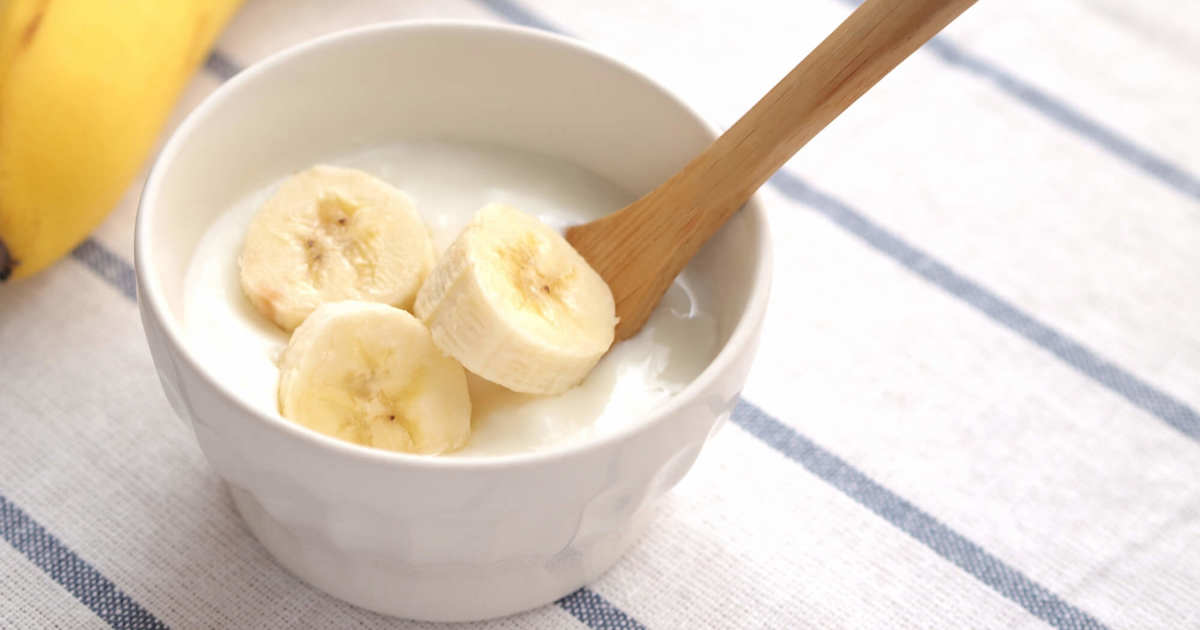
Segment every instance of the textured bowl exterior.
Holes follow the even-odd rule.
[[[632,428],[579,446],[544,453],[479,460],[441,460],[381,452],[341,443],[249,408],[226,390],[189,352],[170,302],[172,264],[164,252],[178,249],[158,222],[178,210],[168,201],[173,160],[217,120],[201,111],[186,122],[164,150],[149,180],[139,213],[136,245],[141,317],[162,386],[174,410],[191,427],[213,470],[228,483],[235,505],[255,536],[281,565],[312,585],[350,603],[381,613],[420,620],[463,621],[503,616],[549,603],[590,582],[614,564],[642,533],[657,500],[684,476],[709,438],[729,414],[748,373],[761,326],[769,268],[762,208],[754,200],[741,220],[759,241],[759,250],[740,255],[755,286],[737,308],[744,310],[724,350],[694,386]],[[323,55],[332,70],[339,54],[352,63],[357,41],[420,36],[437,45],[439,29],[470,40],[471,34],[556,50],[577,51],[581,71],[633,72],[576,44],[523,29],[435,24],[383,26],[342,34],[302,47],[304,56]],[[715,135],[689,109],[661,98],[662,90],[639,76],[635,82],[671,111],[703,139]],[[273,57],[258,74],[266,77],[301,53],[292,50]],[[241,92],[252,91],[257,78],[242,79]]]

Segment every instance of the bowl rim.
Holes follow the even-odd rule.
[[[149,231],[166,168],[209,114],[237,89],[297,57],[348,40],[375,36],[434,30],[489,33],[538,40],[553,47],[566,48],[619,70],[663,96],[697,121],[714,139],[720,131],[664,86],[622,61],[576,39],[530,27],[465,20],[430,19],[381,22],[337,31],[293,45],[254,63],[220,85],[186,116],[166,141],[152,163],[138,203],[134,235],[135,272],[138,301],[155,320],[165,340],[184,361],[187,368],[246,415],[290,437],[337,455],[388,466],[427,468],[433,470],[477,471],[533,466],[569,459],[632,439],[664,421],[712,385],[748,346],[752,348],[767,305],[772,272],[772,254],[766,212],[757,191],[740,212],[749,212],[760,244],[747,305],[729,338],[705,368],[680,391],[646,412],[638,419],[605,434],[566,445],[530,452],[478,457],[442,457],[396,452],[347,442],[292,422],[278,413],[268,414],[250,405],[209,372],[184,339],[181,322],[172,315],[158,284],[151,279]]]

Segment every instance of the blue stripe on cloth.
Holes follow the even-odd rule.
[[[71,252],[71,256],[78,261],[83,263],[130,299],[136,299],[136,283],[133,267],[92,238],[88,238]]]
[[[811,208],[896,262],[969,305],[991,319],[1051,353],[1086,376],[1189,437],[1200,441],[1200,414],[1183,402],[1143,380],[1046,324],[1039,321],[989,290],[883,228],[835,197],[814,189],[799,178],[781,170],[770,181],[786,196]]]
[[[231,78],[243,69],[237,63],[220,51],[214,49],[206,60],[204,65],[206,70],[212,73],[223,81]]]
[[[1179,166],[1128,139],[1101,123],[1088,117],[1070,104],[1057,98],[999,66],[969,52],[942,36],[935,36],[923,48],[948,65],[981,79],[988,81],[1001,91],[1066,129],[1094,143],[1105,151],[1184,195],[1200,201],[1200,179]],[[857,0],[842,0],[843,4],[857,7],[861,2]]]
[[[590,589],[585,587],[555,602],[579,620],[595,630],[631,630],[645,628],[638,621]],[[131,265],[93,239],[89,239],[76,250],[74,257],[85,264],[107,282],[117,288],[130,300],[137,298],[134,287],[134,271]],[[0,522],[0,528],[8,528],[7,522]],[[39,565],[49,573],[45,566]],[[123,626],[134,628],[141,626]],[[97,573],[97,578],[104,579]],[[89,602],[80,597],[81,601]]]
[[[555,602],[561,607],[585,625],[596,630],[646,630],[644,626],[635,619],[593,591],[585,587]]]
[[[1073,606],[916,506],[885,488],[846,462],[748,402],[739,398],[731,418],[733,422],[774,449],[800,464],[812,473],[988,586],[1052,626],[1061,629],[1099,629],[1105,626],[1085,612]]]
[[[168,627],[138,604],[52,534],[5,497],[0,494],[0,536],[103,620],[116,630],[141,630],[164,629]]]
[[[477,3],[482,5],[511,23],[563,35],[569,34],[518,3],[507,0],[476,0]]]

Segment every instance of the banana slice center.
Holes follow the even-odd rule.
[[[497,257],[502,265],[504,276],[514,288],[518,308],[531,311],[552,324],[565,324],[573,321],[569,287],[575,274],[575,269],[556,264],[552,259],[551,245],[534,233],[525,233],[518,238],[498,246]]]
[[[304,240],[308,272],[313,285],[318,290],[343,284],[339,279],[345,271],[351,272],[359,283],[375,281],[376,266],[372,253],[376,236],[373,230],[363,228],[355,219],[363,207],[337,192],[323,194],[317,201],[317,217],[316,226]]]
[[[411,441],[415,441],[415,424],[410,411],[425,386],[426,375],[424,369],[419,367],[406,374],[396,374],[388,367],[394,364],[392,351],[381,355],[368,351],[357,339],[355,343],[360,368],[346,374],[340,389],[349,394],[352,402],[351,408],[346,410],[344,428],[354,433],[366,444],[379,444],[381,440],[392,440],[395,436],[385,435],[401,432]]]

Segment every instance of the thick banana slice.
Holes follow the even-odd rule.
[[[408,309],[434,262],[434,252],[427,229],[405,194],[375,177],[357,170],[320,165],[288,178],[257,214],[248,229],[240,259],[242,289],[253,305],[264,315],[285,330],[294,330],[320,303],[343,300],[364,300]]]
[[[616,320],[613,295],[605,282],[561,235],[534,218],[507,205],[491,204],[481,209],[443,256],[418,294],[413,312],[429,326],[435,343],[475,374],[515,391],[539,394],[558,394],[580,383],[612,344]]]
[[[279,403],[282,416],[315,430],[353,443],[396,451],[430,454],[446,452],[461,447],[469,437],[471,408],[465,372],[460,364],[435,347],[428,329],[408,312],[379,303],[347,301],[322,304],[295,330],[280,362]]]

